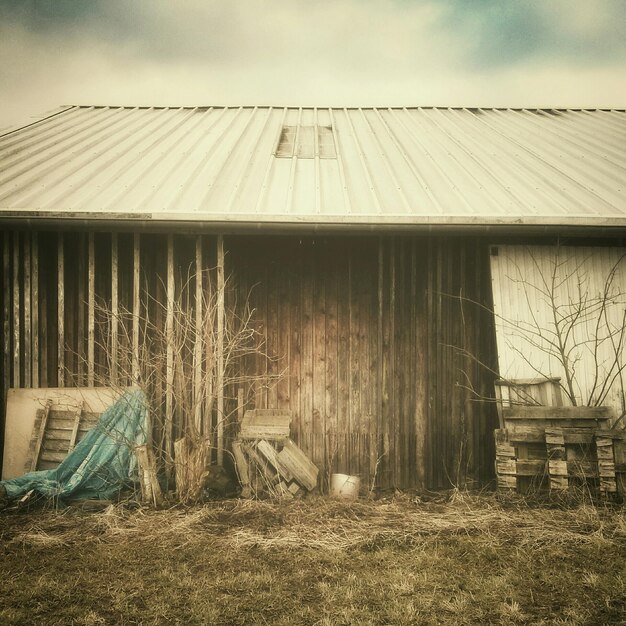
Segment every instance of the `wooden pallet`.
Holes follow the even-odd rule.
[[[524,493],[540,489],[565,490],[579,486],[604,494],[625,494],[624,483],[626,475],[626,431],[610,429],[612,413],[608,407],[512,407],[503,411],[505,428],[495,431],[496,447],[496,471],[499,489],[512,490]]]
[[[29,453],[24,470],[28,472],[55,468],[68,454],[90,429],[95,426],[101,414],[84,411],[82,407],[74,411],[66,411],[54,410],[50,402],[44,408],[37,411],[31,440]]]

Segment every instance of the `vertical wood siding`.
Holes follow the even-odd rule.
[[[252,394],[257,406],[292,410],[294,437],[320,468],[325,481],[332,471],[358,473],[366,484],[384,488],[443,487],[469,479],[485,480],[491,475],[493,407],[476,401],[478,395],[490,396],[491,375],[454,348],[462,348],[494,367],[495,361],[492,317],[479,307],[460,303],[459,295],[491,307],[487,247],[474,240],[421,238],[355,238],[228,237],[228,268],[232,271],[240,302],[249,294],[259,329],[265,335],[269,352],[279,359],[272,367],[287,373],[275,387]],[[472,384],[475,394],[465,389]]]
[[[224,237],[227,302],[241,308],[249,296],[258,330],[263,334],[268,352],[275,358],[267,364],[261,360],[249,367],[267,366],[271,374],[285,373],[275,385],[246,390],[247,406],[291,409],[294,437],[320,468],[324,484],[332,471],[360,474],[364,483],[382,488],[445,487],[468,480],[483,481],[492,476],[492,430],[497,422],[493,407],[475,399],[492,394],[492,376],[458,350],[463,349],[494,367],[495,347],[492,317],[483,309],[461,302],[459,295],[492,307],[487,245],[476,239],[424,237],[229,237]],[[142,234],[137,242],[132,233],[5,233],[1,239],[3,264],[0,309],[2,313],[2,407],[8,386],[58,386],[60,372],[66,385],[105,384],[113,377],[121,386],[132,382],[134,332],[131,318],[120,322],[115,339],[129,356],[112,371],[103,345],[105,321],[98,302],[147,315],[162,329],[167,323],[165,312],[155,302],[168,302],[167,235]],[[193,312],[196,284],[187,282],[195,267],[198,240],[202,246],[201,261],[205,270],[216,266],[216,237],[172,236],[174,292],[186,298]],[[175,415],[172,437],[176,438],[183,421],[194,417]],[[216,289],[215,271],[204,278],[203,289]],[[165,371],[153,383],[165,390],[167,379]],[[227,390],[226,402],[233,402],[238,390]],[[196,374],[190,353],[190,384]],[[135,288],[138,268],[139,304]],[[23,302],[32,304],[26,315]],[[58,345],[66,346],[60,356]]]
[[[528,333],[519,331],[521,326],[550,332],[554,327],[553,314],[556,306],[559,316],[574,313],[577,302],[596,300],[604,293],[607,279],[614,268],[615,272],[610,291],[615,297],[614,304],[606,309],[606,318],[596,309],[576,323],[569,345],[578,344],[570,356],[577,361],[575,368],[575,388],[577,404],[595,402],[597,395],[592,393],[596,372],[596,360],[599,364],[600,378],[606,377],[605,371],[615,361],[612,344],[608,339],[598,346],[597,359],[593,353],[593,336],[606,337],[606,324],[617,330],[623,328],[626,303],[626,249],[613,247],[531,246],[505,246],[492,247],[491,264],[496,321],[499,370],[502,376],[511,379],[535,378],[541,375],[561,377],[564,385],[566,376],[558,359],[549,357],[545,348],[530,345],[527,339]],[[619,415],[622,411],[621,387],[617,378],[604,403],[613,407]],[[546,293],[554,294],[555,307],[551,305]],[[621,358],[626,358],[626,345],[622,345]],[[555,277],[555,289],[551,288],[553,273]],[[595,324],[599,317],[599,329]],[[538,286],[544,293],[533,287]]]

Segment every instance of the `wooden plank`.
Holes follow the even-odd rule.
[[[302,451],[293,441],[289,439],[285,443],[282,449],[278,454],[278,458],[280,462],[293,476],[303,487],[310,491],[316,487],[318,478],[319,471],[317,467]]]
[[[347,432],[351,435],[359,435],[364,429],[369,428],[370,424],[361,418],[361,390],[365,387],[360,377],[365,375],[366,364],[360,361],[361,353],[359,342],[360,334],[360,309],[358,297],[358,276],[360,265],[358,257],[360,246],[352,240],[349,253],[346,299],[348,304],[347,317],[347,333],[348,351],[347,356],[348,378],[348,385],[346,402],[348,409],[348,425]],[[351,445],[348,452],[350,472],[357,472],[362,462],[365,467],[370,463],[371,459],[361,459],[358,453],[358,448]],[[351,439],[351,444],[357,440]],[[377,459],[373,458],[374,465]]]
[[[31,386],[38,389],[40,382],[40,376],[39,372],[40,366],[40,345],[39,322],[39,251],[38,232],[33,232],[31,236],[31,326],[32,347],[31,374]]]
[[[427,473],[427,463],[426,459],[427,441],[428,370],[428,342],[427,301],[425,285],[427,278],[425,274],[428,266],[426,256],[427,250],[418,249],[418,242],[414,237],[411,242],[411,307],[413,323],[415,328],[413,348],[414,358],[415,403],[414,414],[415,451],[415,478],[416,486],[423,489],[426,485]]]
[[[202,235],[197,235],[195,242],[195,297],[194,340],[194,359],[193,378],[194,388],[193,402],[194,422],[197,433],[202,433],[202,428],[203,383],[202,376],[203,322],[203,304],[204,300],[203,287],[203,258]]]
[[[278,474],[288,482],[295,478],[289,468],[282,463],[279,454],[273,446],[267,441],[261,440],[256,443],[256,448],[262,455],[274,468]]]
[[[325,457],[324,446],[326,417],[325,412],[325,328],[325,300],[324,267],[323,260],[325,256],[320,243],[313,248],[313,350],[312,354],[313,370],[313,407],[312,422],[313,448],[311,454],[312,461],[321,466],[325,465]]]
[[[301,376],[301,425],[300,440],[307,451],[312,451],[313,415],[314,407],[313,394],[314,374],[313,370],[314,354],[314,324],[313,319],[314,315],[313,288],[313,253],[311,240],[306,239],[302,251],[303,258],[302,271],[302,307],[301,311],[302,327]],[[310,442],[311,446],[307,448]]]
[[[325,365],[325,402],[324,413],[325,417],[324,432],[326,436],[327,445],[324,462],[330,472],[339,460],[339,452],[341,445],[339,439],[343,440],[343,436],[339,436],[338,402],[338,271],[339,257],[333,243],[327,243],[324,267],[325,319],[325,335],[324,339]]]
[[[55,316],[52,315],[49,306],[50,295],[56,290],[54,272],[56,264],[52,262],[51,234],[47,234],[42,240],[40,245],[39,234],[37,238],[37,249],[43,252],[38,252],[35,259],[39,278],[37,282],[39,307],[38,318],[38,334],[40,338],[38,351],[39,373],[38,387],[45,388],[49,387],[49,376],[53,366],[56,370],[56,362],[52,365],[49,360],[54,352],[50,344],[49,329],[53,329],[56,324]],[[39,255],[44,261],[43,266],[39,269]]]
[[[600,479],[600,492],[604,494],[610,493],[614,493],[618,491],[615,460],[614,439],[610,437],[606,437],[598,436],[596,440],[598,474]]]
[[[3,356],[3,379],[2,383],[3,387],[3,406],[5,406],[6,395],[11,383],[11,352],[10,348],[11,344],[11,335],[10,331],[11,323],[11,310],[10,306],[11,296],[11,278],[10,263],[11,259],[10,250],[10,238],[9,233],[6,229],[3,234]]]
[[[172,461],[173,447],[173,437],[174,365],[174,350],[173,346],[174,322],[174,303],[175,293],[174,270],[174,253],[173,234],[167,234],[167,276],[166,289],[167,293],[166,298],[166,325],[165,329],[166,341],[166,380],[165,391],[166,395],[165,410],[165,438],[166,458]]]
[[[280,269],[275,269],[277,258],[274,251],[267,250],[263,261],[266,267],[265,278],[266,297],[265,301],[266,311],[266,350],[269,358],[265,365],[268,376],[266,396],[267,400],[265,406],[269,408],[278,408],[278,391],[275,376],[278,370],[276,359],[282,357],[278,350],[278,334],[279,330],[278,307],[278,281]]]
[[[349,396],[350,374],[349,307],[349,283],[348,278],[351,250],[344,244],[341,248],[344,254],[337,254],[338,269],[336,298],[337,302],[337,356],[336,370],[337,384],[336,417],[337,433],[344,433],[339,442],[338,459],[338,470],[348,474],[352,473],[352,457],[350,449],[350,437],[354,432],[351,427],[350,422]]]
[[[291,409],[290,386],[290,364],[289,360],[290,350],[291,327],[290,323],[291,295],[289,289],[289,283],[290,265],[293,261],[293,251],[292,244],[286,242],[281,248],[280,264],[277,268],[277,355],[278,359],[274,366],[275,373],[280,375],[276,386],[277,392],[277,407],[286,410]]]
[[[291,414],[281,409],[253,409],[246,412],[241,423],[240,437],[248,439],[264,439],[264,438],[277,440],[289,437],[290,431]]]
[[[216,385],[217,433],[217,462],[220,467],[223,463],[224,447],[224,422],[225,418],[224,409],[224,325],[225,321],[224,317],[225,313],[224,284],[225,279],[224,274],[224,238],[220,233],[217,237],[217,329],[216,364],[217,368]]]
[[[51,400],[48,400],[41,414],[39,428],[31,461],[30,471],[36,471],[40,455],[45,431],[51,406]]]
[[[76,412],[73,426],[69,441],[69,445],[67,449],[68,453],[72,451],[76,444],[77,439],[77,435],[80,427],[82,415],[84,410],[84,400],[78,408],[77,412]]]
[[[387,371],[384,344],[384,250],[382,236],[377,239],[377,353],[378,372],[377,370],[378,406],[377,425],[376,432],[373,442],[377,457],[374,468],[370,468],[376,478],[375,488],[380,485],[381,479],[377,469],[379,462],[384,468],[387,460],[385,456],[389,453],[383,439],[387,434],[386,411],[387,402],[386,395],[386,375]],[[381,435],[383,438],[382,450],[378,448]]]
[[[22,258],[23,274],[23,301],[24,323],[23,329],[24,343],[23,354],[24,382],[24,386],[28,388],[32,387],[32,349],[31,334],[32,330],[31,323],[32,312],[31,305],[31,246],[30,233],[26,232],[23,237],[23,254]]]
[[[498,476],[505,475],[512,475],[520,477],[539,477],[544,475],[546,471],[546,460],[532,460],[528,459],[524,460],[510,459],[496,459],[496,469]]]
[[[57,326],[57,387],[64,387],[65,383],[65,334],[64,330],[65,310],[65,273],[64,250],[64,233],[60,231],[57,235]]]
[[[139,233],[133,233],[133,290],[132,313],[132,378],[134,383],[138,383],[140,376],[140,361],[139,348],[140,326],[140,254],[141,242]],[[172,236],[168,234],[168,286],[169,284],[169,242]]]
[[[20,277],[19,271],[20,265],[20,233],[16,231],[13,234],[13,387],[19,389],[21,380],[20,372],[21,368],[21,352],[20,348],[21,328],[20,320],[21,308],[21,300]]]
[[[87,382],[88,386],[94,386],[95,378],[95,312],[95,262],[94,233],[89,231],[88,238],[88,291],[87,295],[88,309],[87,331],[88,337],[87,360]]]
[[[86,264],[86,241],[85,232],[79,233],[77,268],[77,291],[76,314],[77,323],[76,350],[77,360],[75,374],[76,376],[74,384],[82,387],[85,383],[84,373],[87,360],[85,350],[86,338],[86,325],[85,312],[87,303],[85,294],[86,278],[87,271]]]
[[[537,420],[564,419],[577,420],[589,420],[608,421],[612,416],[612,409],[606,406],[594,407],[564,406],[557,407],[541,406],[516,406],[503,409],[504,420],[530,419]]]
[[[243,490],[242,493],[242,497],[250,497],[250,478],[249,467],[242,449],[241,442],[235,441],[232,445],[232,450],[235,463],[235,466],[239,480]]]
[[[289,298],[290,303],[289,310],[289,328],[290,332],[289,339],[288,374],[290,400],[289,405],[294,417],[292,431],[296,438],[300,437],[303,430],[302,421],[301,394],[302,324],[301,310],[302,290],[302,247],[299,241],[294,243],[292,251],[292,271],[287,273],[288,278]]]
[[[111,385],[116,386],[119,380],[119,341],[118,337],[119,329],[119,304],[118,277],[119,271],[118,248],[118,237],[117,233],[111,233],[111,335],[110,350],[111,354],[110,369]]]

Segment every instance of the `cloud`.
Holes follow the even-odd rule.
[[[626,3],[620,0],[516,0],[510,3],[499,0],[445,0],[447,11],[445,19],[453,29],[473,41],[467,63],[477,67],[484,67],[522,63],[529,60],[545,58],[551,63],[555,61],[567,64],[591,65],[603,60],[613,63],[626,58]]]
[[[87,2],[60,0],[23,0],[19,3],[0,0],[0,127],[63,103],[168,105],[187,104],[405,105],[534,106],[545,104],[579,106],[625,106],[626,89],[622,84],[626,43],[622,17],[626,3],[601,0],[586,4],[576,0],[502,2],[494,0],[251,0],[240,2],[193,0],[175,4],[168,0],[94,0]]]

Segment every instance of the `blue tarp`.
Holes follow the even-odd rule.
[[[17,498],[32,490],[47,497],[63,499],[112,499],[137,482],[137,463],[133,447],[146,443],[146,423],[147,407],[145,395],[138,389],[126,393],[102,414],[96,426],[82,439],[56,469],[28,473],[17,478],[0,482],[5,489],[9,499]]]

